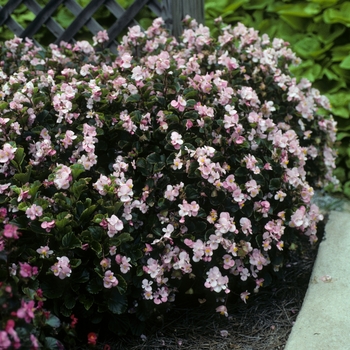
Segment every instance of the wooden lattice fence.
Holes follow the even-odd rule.
[[[0,5],[0,27],[5,25],[15,34],[19,37],[26,37],[33,38],[43,25],[56,37],[55,43],[58,44],[62,41],[71,42],[82,27],[86,26],[93,35],[104,29],[93,17],[96,11],[103,5],[116,19],[115,23],[107,30],[110,39],[106,46],[115,51],[118,44],[116,39],[122,32],[126,28],[137,24],[135,18],[140,11],[146,6],[158,17],[163,17],[168,28],[176,36],[180,35],[182,28],[181,21],[186,14],[190,15],[200,23],[204,23],[204,0],[135,0],[129,8],[125,9],[120,6],[115,0],[92,0],[84,9],[74,0],[52,0],[42,8],[35,0],[10,0],[2,8]],[[35,16],[35,18],[25,29],[10,16],[20,4],[24,4]],[[60,5],[63,5],[76,17],[66,30],[52,17]]]

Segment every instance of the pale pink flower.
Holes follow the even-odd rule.
[[[123,230],[124,226],[123,222],[117,216],[113,214],[111,217],[106,219],[108,223],[108,231],[107,233],[109,237],[113,237],[117,232],[119,232]]]
[[[55,220],[53,220],[49,222],[47,221],[42,222],[41,227],[47,231],[45,232],[50,232],[52,229],[53,228],[55,227]]]
[[[227,212],[223,212],[219,214],[221,215],[217,221],[218,222],[214,225],[216,229],[215,233],[221,235],[228,232],[235,232],[236,228],[234,221],[234,218],[231,218],[229,213]]]
[[[177,151],[178,151],[183,143],[182,137],[178,132],[174,131],[171,134],[171,143]]]
[[[98,44],[100,44],[108,41],[109,39],[109,38],[108,34],[106,30],[101,30],[103,31],[99,31],[94,37],[93,35],[93,40],[94,46]]]
[[[186,105],[186,101],[183,97],[179,95],[177,98],[177,100],[172,100],[170,104],[172,104],[170,105],[176,109],[177,109],[181,112],[183,112],[185,109]]]
[[[228,314],[226,306],[222,305],[221,305],[216,308],[216,312],[219,312],[220,314],[225,316],[228,317]]]
[[[109,258],[103,258],[100,262],[100,266],[101,266],[103,270],[105,270],[111,267],[111,259]]]
[[[69,265],[70,260],[65,256],[61,256],[63,257],[57,257],[58,262],[56,262],[52,267],[51,265],[51,270],[54,274],[54,275],[59,277],[61,279],[65,279],[66,277],[70,277],[72,271],[70,268],[70,263]]]
[[[40,258],[48,258],[52,253],[53,255],[53,250],[49,250],[51,249],[47,246],[42,246],[35,251],[39,254],[40,254]]]
[[[252,234],[252,226],[251,222],[248,218],[244,217],[243,216],[240,220],[240,224],[241,226],[242,232],[248,236],[250,234]]]
[[[0,163],[6,163],[11,160],[14,159],[17,148],[8,143],[4,143],[2,149],[0,149]]]
[[[35,204],[33,204],[33,205],[26,209],[26,214],[29,219],[34,220],[37,218],[35,217],[41,217],[43,213],[43,209],[42,207]]]
[[[245,302],[243,303],[246,303],[248,298],[249,298],[250,293],[247,291],[243,292],[240,294],[241,299]]]
[[[119,282],[116,277],[115,277],[113,272],[109,270],[108,269],[105,273],[103,280],[104,287],[108,289],[113,288],[111,287],[117,286]]]
[[[54,183],[57,189],[68,189],[70,185],[70,181],[72,180],[71,170],[69,167],[62,164],[57,164],[57,169],[56,167],[55,174]]]

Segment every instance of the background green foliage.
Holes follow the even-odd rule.
[[[350,1],[342,0],[311,0],[295,1],[285,0],[281,1],[269,0],[205,0],[206,24],[215,32],[214,19],[221,16],[226,23],[234,24],[240,22],[259,30],[260,34],[266,33],[271,37],[278,37],[290,42],[292,48],[302,60],[300,66],[291,68],[297,78],[306,77],[312,82],[314,87],[318,89],[329,98],[332,106],[332,111],[338,124],[338,148],[339,156],[337,165],[336,174],[343,185],[343,192],[350,197],[350,97],[349,89],[350,85]],[[12,17],[25,28],[36,16],[28,10],[25,5],[20,5]],[[53,17],[63,28],[67,28],[74,19],[74,15],[61,4]],[[93,17],[107,30],[116,20],[105,7],[101,7]],[[147,28],[155,16],[146,6],[138,15],[136,19],[142,27]],[[56,39],[45,27],[34,37],[40,44],[47,45]],[[14,34],[4,25],[0,30],[0,40],[6,40],[12,38]],[[87,29],[82,29],[77,36],[77,40],[90,40],[91,36]],[[127,8],[134,0],[116,0],[122,7]],[[82,7],[86,6],[91,0],[76,0]],[[43,6],[50,0],[37,0]],[[0,0],[0,5],[6,4],[9,0]]]
[[[350,85],[350,1],[338,0],[277,1],[273,0],[205,0],[206,25],[214,29],[214,19],[221,16],[225,23],[235,24],[241,22],[248,26],[259,30],[260,34],[266,33],[271,37],[281,38],[289,42],[293,51],[302,59],[302,63],[297,67],[293,67],[292,71],[298,79],[305,77],[312,81],[314,87],[318,89],[329,98],[332,106],[332,111],[338,124],[339,155],[336,174],[343,185],[343,192],[350,197],[350,95],[349,91]]]

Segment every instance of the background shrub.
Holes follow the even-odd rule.
[[[13,39],[1,47],[1,132],[4,142],[0,151],[0,199],[3,227],[1,239],[1,277],[10,284],[16,282],[32,291],[42,290],[45,308],[61,319],[62,327],[57,330],[57,338],[70,345],[75,343],[74,335],[94,343],[96,333],[112,332],[141,334],[146,320],[152,315],[165,313],[179,295],[190,294],[219,301],[216,311],[227,315],[225,304],[229,295],[240,296],[245,303],[250,293],[271,282],[271,276],[282,268],[290,249],[296,249],[300,236],[316,241],[317,224],[322,218],[317,206],[311,203],[314,187],[333,182],[335,123],[329,112],[329,102],[304,78],[298,83],[289,74],[288,65],[299,61],[282,39],[272,39],[240,24],[233,28],[218,21],[218,40],[211,37],[208,28],[189,20],[179,43],[163,29],[160,18],[145,33],[134,26],[123,39],[116,57],[107,52],[98,52],[86,41],[51,47],[44,53],[28,40]],[[94,46],[101,46],[108,39],[104,31],[93,38]]]
[[[291,67],[291,71],[298,79],[307,78],[312,82],[314,87],[318,89],[329,98],[338,128],[337,139],[337,146],[338,154],[336,174],[343,185],[342,189],[345,195],[350,196],[350,178],[349,139],[350,96],[349,92],[350,82],[350,48],[349,44],[350,30],[350,3],[345,0],[332,0],[328,1],[316,0],[301,1],[245,0],[235,0],[231,1],[223,0],[216,1],[206,0],[205,5],[206,23],[210,28],[214,28],[214,19],[221,15],[226,23],[233,24],[239,21],[250,27],[257,29],[261,34],[266,33],[271,37],[281,38],[290,43],[293,50],[302,60],[301,64],[296,67]]]

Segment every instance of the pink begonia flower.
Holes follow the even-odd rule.
[[[306,215],[306,208],[303,206],[302,206],[298,209],[297,209],[295,213],[291,216],[291,220],[289,224],[290,227],[301,227],[306,221],[307,220]]]
[[[108,289],[113,288],[111,287],[117,286],[119,282],[112,271],[109,270],[105,272],[105,275],[103,279],[104,287]]]
[[[11,160],[14,159],[17,148],[12,146],[8,143],[5,143],[0,151],[0,163],[6,163]]]
[[[101,266],[103,270],[105,270],[111,267],[111,259],[109,258],[103,258],[100,262],[100,266]]]
[[[120,263],[120,271],[125,274],[130,270],[131,266],[132,265],[128,262],[130,262],[131,258],[124,256],[123,256]]]
[[[18,227],[15,225],[9,224],[5,224],[4,227],[4,231],[3,233],[4,237],[10,238],[17,239],[19,238],[19,234],[21,234],[17,231]]]
[[[117,216],[113,214],[111,217],[106,219],[108,223],[108,233],[107,231],[108,236],[112,238],[116,233],[122,231],[124,227],[122,220],[120,220]]]
[[[32,300],[27,303],[26,302],[22,300],[21,304],[21,308],[17,310],[17,317],[20,318],[24,319],[26,323],[30,323],[31,321],[34,317],[34,312],[33,312],[35,309],[34,304],[35,306],[35,302]]]
[[[44,258],[48,257],[47,258],[52,254],[53,254],[53,250],[49,250],[51,249],[47,246],[42,246],[35,251],[39,254],[40,254],[40,258]]]
[[[252,234],[252,226],[251,222],[248,218],[244,217],[243,216],[240,220],[240,222],[241,228],[243,233],[247,236],[250,234]]]
[[[108,34],[106,30],[102,30],[97,33],[96,36],[93,36],[93,40],[94,46],[100,43],[108,42],[109,38]]]
[[[9,349],[11,345],[11,342],[6,331],[0,331],[0,349]]]
[[[142,283],[142,287],[144,290],[144,298],[147,300],[152,300],[153,298],[152,288],[151,286],[153,283],[153,281],[148,281],[147,279],[143,279]]]
[[[226,293],[229,292],[227,285],[229,281],[227,276],[222,276],[221,272],[217,266],[213,266],[207,273],[207,277],[208,276],[205,283],[204,284],[205,287],[218,293],[224,290]]]
[[[35,204],[32,205],[32,206],[26,209],[26,214],[29,219],[34,220],[37,218],[35,217],[41,217],[43,213],[43,209],[42,207]]]
[[[171,134],[171,143],[177,151],[178,150],[181,148],[181,146],[183,143],[182,137],[178,132],[174,131]]]
[[[19,262],[20,267],[20,271],[19,273],[21,277],[25,278],[29,278],[38,273],[38,268],[35,266],[33,267],[27,263],[23,263]]]
[[[37,338],[32,334],[31,333],[30,338],[32,345],[31,349],[34,350],[36,350],[40,348],[40,345]]]
[[[61,144],[62,142],[64,148],[67,149],[71,144],[72,146],[73,142],[77,137],[72,130],[67,130],[65,134],[65,135],[64,139],[61,140]]]
[[[245,304],[246,302],[249,297],[250,293],[247,291],[243,292],[240,294],[241,299],[244,301]]]
[[[177,109],[181,112],[183,112],[185,109],[186,105],[186,101],[182,96],[178,96],[177,100],[172,100],[170,104],[172,104],[170,105],[176,109]]]
[[[119,198],[122,202],[127,202],[131,201],[131,197],[133,196],[133,192],[132,190],[133,186],[133,182],[131,178],[124,183],[121,183],[119,189],[117,190],[117,194]]]
[[[107,194],[106,187],[110,186],[112,182],[111,181],[107,176],[100,174],[100,178],[93,184],[93,188],[98,191],[100,195],[105,195]]]
[[[61,256],[63,257],[57,257],[58,262],[57,262],[52,266],[51,267],[51,271],[53,271],[54,275],[59,277],[61,279],[65,279],[66,277],[70,277],[72,271],[70,268],[70,263],[69,265],[70,260],[65,256]]]
[[[193,216],[197,216],[198,212],[200,208],[198,204],[194,201],[193,201],[190,203],[189,203],[185,200],[183,200],[183,203],[178,205],[180,209],[179,211],[179,215],[182,217],[187,216],[191,217]]]
[[[236,227],[234,222],[234,218],[231,218],[229,213],[227,212],[221,212],[219,218],[215,224],[216,229],[215,233],[219,235],[221,235],[228,232],[234,232],[236,231]]]
[[[71,170],[69,167],[62,164],[57,164],[57,167],[55,173],[54,183],[57,189],[68,189],[70,185],[70,181],[72,180]]]
[[[11,337],[14,343],[13,346],[15,349],[20,348],[21,344],[20,343],[20,338],[19,338],[17,333],[14,328],[15,328],[15,324],[14,320],[10,319],[9,319],[6,324],[6,326],[5,330]],[[0,349],[2,349],[1,345],[1,341],[0,344]]]
[[[235,265],[235,261],[232,257],[231,255],[227,254],[226,253],[223,257],[223,265],[224,263],[223,268],[227,270],[231,268]]]
[[[55,220],[53,220],[49,222],[47,221],[42,222],[41,227],[47,231],[45,232],[50,232],[53,227],[54,229],[55,225]]]

